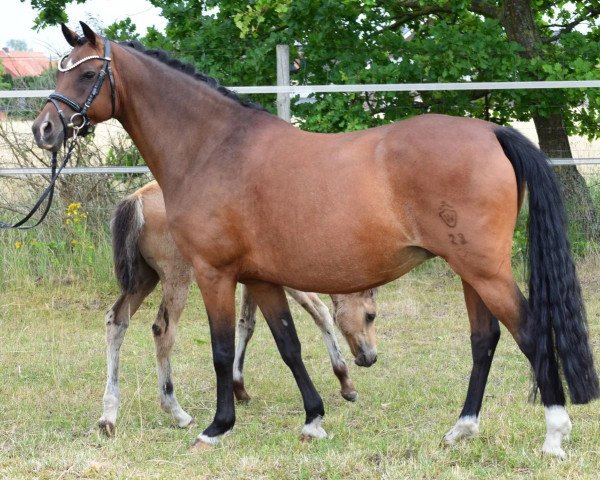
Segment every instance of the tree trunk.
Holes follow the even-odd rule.
[[[558,179],[566,206],[569,223],[584,240],[597,239],[600,234],[600,227],[596,210],[585,180],[575,166],[561,166],[553,168]],[[540,148],[551,158],[573,158],[563,121],[562,114],[552,114],[549,118],[538,116],[533,118],[538,135]]]
[[[600,227],[595,207],[585,181],[575,166],[562,166],[555,169],[566,204],[567,214],[570,224],[586,240],[596,239],[600,233]],[[540,38],[534,18],[531,0],[505,0],[502,6],[502,10],[499,19],[509,39],[519,43],[524,49],[520,54],[526,58],[534,58],[537,54],[537,47],[540,43]],[[545,118],[534,113],[533,118],[538,136],[540,147],[549,157],[562,158],[572,158],[567,132],[564,126],[562,112],[558,109]]]

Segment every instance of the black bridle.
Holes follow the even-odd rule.
[[[91,90],[83,105],[67,96],[60,93],[54,92],[49,95],[47,101],[52,103],[56,108],[63,125],[64,138],[65,144],[67,140],[67,128],[70,127],[74,130],[76,136],[82,137],[94,131],[94,126],[87,115],[87,113],[92,103],[99,93],[103,84],[105,77],[108,76],[110,85],[111,95],[111,118],[115,114],[115,89],[114,78],[110,64],[111,60],[110,54],[111,50],[110,41],[104,37],[104,51],[103,56],[93,55],[85,57],[70,65],[64,67],[63,63],[68,54],[62,57],[58,64],[58,70],[61,72],[67,72],[75,68],[85,62],[91,60],[103,60],[103,65]],[[65,104],[76,112],[70,117],[69,124],[58,102]]]
[[[110,65],[110,41],[104,37],[104,53],[102,57],[94,55],[83,58],[73,64],[63,67],[63,62],[68,54],[61,58],[57,68],[61,72],[66,72],[73,69],[86,61],[98,59],[103,60],[103,65],[89,94],[83,105],[65,95],[55,92],[49,95],[47,101],[53,104],[57,111],[63,127],[63,145],[65,149],[65,155],[59,167],[56,151],[52,153],[51,168],[51,176],[49,184],[28,214],[16,223],[11,224],[0,221],[0,229],[15,229],[26,230],[36,227],[44,220],[48,213],[53,200],[55,184],[62,170],[68,162],[79,138],[93,132],[94,126],[89,118],[87,113],[92,103],[99,93],[103,84],[105,77],[108,76],[110,85],[111,95],[112,117],[115,112],[115,87],[113,74]],[[24,225],[39,209],[47,198],[46,205],[42,214],[38,221],[32,225]],[[75,112],[70,118],[68,124],[64,113],[58,102],[65,104]],[[74,131],[70,140],[66,133],[69,127]]]

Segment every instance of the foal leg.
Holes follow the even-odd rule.
[[[181,408],[175,396],[172,375],[170,360],[171,351],[174,344],[179,320],[187,299],[189,290],[189,282],[178,283],[163,279],[163,298],[155,321],[152,326],[152,331],[154,336],[156,351],[158,382],[161,408],[166,412],[171,414],[179,427],[183,428],[188,426],[193,422],[193,418]]]
[[[333,370],[340,383],[342,397],[349,401],[355,401],[357,397],[357,392],[350,378],[348,368],[342,353],[336,336],[334,330],[334,323],[328,308],[320,299],[316,293],[303,292],[285,287],[285,291],[305,309],[310,314],[314,321],[321,331],[328,351]]]
[[[109,437],[114,435],[116,421],[120,400],[119,377],[119,367],[120,349],[131,318],[146,297],[155,287],[158,278],[153,278],[140,286],[138,292],[130,294],[122,293],[105,317],[106,335],[107,381],[103,398],[103,413],[98,422],[99,429]]]
[[[246,286],[242,284],[242,297],[241,314],[238,323],[238,339],[233,368],[233,385],[235,398],[240,402],[248,402],[251,398],[245,389],[243,375],[243,369],[247,345],[253,335],[256,321],[256,314],[257,306],[253,299],[250,295]]]
[[[473,364],[466,399],[461,413],[457,422],[451,430],[446,433],[444,439],[449,445],[463,438],[471,438],[479,433],[479,415],[482,404],[484,392],[494,353],[500,337],[500,330],[498,320],[494,317],[473,288],[463,280],[463,287],[466,305],[471,329],[471,345]]]
[[[293,374],[302,396],[306,414],[306,418],[301,437],[303,441],[313,438],[326,438],[326,433],[321,426],[321,422],[324,415],[324,408],[323,403],[310,378],[301,357],[301,347],[283,288],[269,283],[257,282],[248,285],[248,289],[260,308],[268,323],[282,358]]]

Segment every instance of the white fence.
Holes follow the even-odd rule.
[[[582,81],[539,81],[517,82],[472,82],[448,83],[375,84],[327,85],[234,86],[228,88],[241,94],[263,94],[296,95],[305,96],[316,93],[343,93],[362,92],[439,91],[516,90],[547,89],[600,88],[600,80],[586,80]],[[102,174],[125,173],[148,173],[147,167],[79,167],[63,169],[63,174]],[[25,98],[46,97],[53,91],[49,90],[14,90],[12,91],[0,91],[0,98]],[[0,176],[12,175],[50,174],[50,170],[46,168],[6,168],[0,170]],[[600,158],[583,158],[569,159],[555,158],[550,161],[554,165],[595,165],[600,164]]]

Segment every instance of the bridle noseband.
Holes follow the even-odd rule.
[[[92,103],[99,93],[103,84],[105,77],[108,75],[111,93],[111,108],[112,106],[111,118],[115,114],[115,85],[112,70],[110,65],[111,59],[110,55],[111,51],[110,41],[104,37],[104,51],[103,56],[96,55],[92,55],[85,57],[70,65],[63,67],[63,62],[69,54],[64,55],[60,60],[58,64],[58,70],[61,72],[67,72],[90,60],[103,60],[103,65],[93,86],[88,96],[83,105],[67,96],[60,93],[54,92],[48,96],[47,101],[52,103],[57,110],[58,114],[63,126],[64,138],[64,142],[66,145],[67,137],[67,128],[70,127],[74,130],[74,136],[84,136],[94,131],[94,126],[88,116],[87,113]],[[63,103],[75,111],[68,123],[63,111],[58,102]]]

